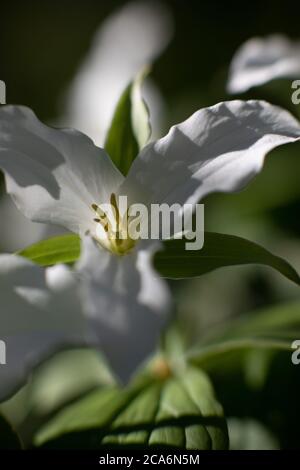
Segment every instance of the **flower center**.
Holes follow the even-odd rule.
[[[92,204],[92,210],[96,213],[97,217],[93,219],[97,225],[94,238],[99,244],[113,253],[119,255],[123,255],[131,251],[137,241],[130,238],[128,230],[128,220],[129,222],[128,210],[126,210],[125,214],[120,214],[120,212],[116,198],[116,196],[113,192],[110,197],[110,204],[103,204],[102,207],[96,204]]]

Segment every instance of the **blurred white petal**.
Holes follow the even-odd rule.
[[[28,378],[35,367],[49,356],[61,348],[85,344],[87,339],[87,329],[85,320],[82,314],[74,277],[66,267],[58,266],[44,270],[24,259],[13,255],[0,255],[0,294],[1,298],[0,331],[0,339],[6,343],[6,364],[0,365],[0,400],[4,399],[16,391]],[[57,290],[57,281],[65,288]]]
[[[79,129],[93,139],[96,145],[102,146],[118,100],[124,89],[135,76],[145,65],[150,64],[161,54],[171,39],[173,27],[170,13],[164,5],[155,1],[135,1],[127,4],[110,16],[100,27],[94,38],[90,51],[80,67],[66,97],[66,116],[60,121],[65,125]],[[145,98],[150,109],[150,113],[154,134],[159,127],[163,108],[162,98],[157,88],[152,82],[147,80],[145,86]]]
[[[166,284],[153,269],[151,265],[152,253],[159,247],[152,244],[145,246],[141,243],[138,249],[130,256],[115,256],[105,250],[100,250],[91,239],[84,239],[82,258],[78,264],[77,268],[82,277],[81,282],[83,299],[85,311],[91,323],[95,338],[95,342],[104,353],[117,376],[126,382],[138,365],[153,351],[163,327],[165,325],[170,304],[170,295]]]
[[[34,369],[42,362],[61,349],[80,346],[94,346],[104,353],[117,377],[126,381],[137,367],[153,350],[165,323],[170,301],[169,292],[165,282],[158,277],[151,267],[151,257],[156,246],[141,249],[132,257],[115,257],[107,251],[101,252],[89,238],[75,273],[65,266],[57,265],[45,270],[20,257],[13,255],[0,255],[0,293],[1,297],[0,340],[5,342],[6,350],[6,364],[0,365],[0,401],[6,399],[25,383]]]
[[[240,47],[235,54],[231,63],[227,87],[230,94],[242,93],[253,87],[262,85],[272,80],[282,78],[299,78],[300,74],[300,41],[292,41],[285,37],[280,35],[272,35],[265,38],[253,38],[249,40]]]

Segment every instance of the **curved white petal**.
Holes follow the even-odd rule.
[[[152,352],[165,323],[170,303],[169,291],[165,282],[156,274],[151,266],[151,257],[155,248],[153,244],[149,247],[143,248],[143,244],[133,253],[118,257],[98,248],[89,237],[83,241],[83,254],[77,268],[82,278],[81,282],[84,308],[92,326],[95,336],[95,342],[106,356],[118,377],[126,381],[139,364]]]
[[[297,141],[300,137],[300,124],[288,112],[262,101],[228,101],[198,111],[182,123],[171,128],[167,136],[145,147],[134,162],[120,190],[120,194],[128,194],[130,202],[180,204],[189,203],[194,204],[209,193],[216,192],[233,192],[241,189],[261,170],[265,155],[274,148],[282,144]]]
[[[77,131],[70,129],[60,130],[48,127],[40,122],[30,109],[22,106],[5,106],[0,109],[0,167],[5,171],[7,190],[12,196],[19,209],[29,218],[34,221],[61,225],[75,232],[83,232],[91,227],[94,214],[90,205],[94,203],[108,202],[110,194],[122,182],[122,176],[102,149],[96,147],[89,138]]]
[[[62,121],[69,126],[79,129],[92,138],[95,143],[102,146],[118,100],[127,85],[145,65],[151,63],[165,48],[169,42],[172,35],[172,18],[167,8],[161,2],[145,1],[132,1],[118,9],[101,24],[93,39],[91,49],[81,65],[68,93],[66,101],[67,112]],[[154,132],[159,128],[158,122],[162,116],[163,100],[154,84],[147,79],[145,89],[146,101],[150,109],[150,114],[153,118]]]
[[[1,300],[0,321],[0,350],[4,364],[0,362],[0,401],[5,399],[25,383],[33,369],[42,361],[60,348],[86,344],[86,337],[87,331],[84,317],[83,317],[77,292],[77,284],[71,272],[65,266],[57,266],[44,270],[22,258],[12,255],[0,255],[0,296]]]
[[[249,40],[240,47],[235,54],[231,63],[227,87],[229,93],[235,94],[244,92],[253,87],[262,85],[272,80],[280,78],[299,78],[300,72],[300,41],[291,41],[286,37],[279,35],[272,35],[265,38],[253,38]]]

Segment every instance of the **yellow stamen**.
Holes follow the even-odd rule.
[[[92,204],[91,207],[98,217],[93,219],[96,223],[101,225],[106,234],[106,238],[95,236],[96,241],[103,246],[112,252],[119,255],[123,255],[131,251],[135,244],[135,240],[131,239],[128,232],[128,208],[123,218],[121,216],[115,193],[112,193],[110,197],[110,204],[113,209],[110,214],[106,214],[100,206],[96,204]],[[113,216],[113,220],[109,219]]]

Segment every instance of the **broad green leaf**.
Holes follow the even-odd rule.
[[[144,71],[132,82],[128,86],[123,93],[117,105],[110,128],[107,135],[105,145],[105,149],[118,169],[126,176],[133,161],[138,154],[140,149],[147,143],[151,132],[149,120],[149,114],[148,109],[141,95],[141,88],[145,75]]]
[[[30,382],[27,386],[26,402],[22,406],[27,408],[28,413],[35,413],[41,415],[46,415],[54,412],[69,402],[82,396],[88,392],[104,385],[113,385],[115,381],[110,372],[107,365],[100,354],[92,349],[71,349],[73,350],[62,351],[56,354],[45,362],[36,370]]]
[[[18,437],[11,427],[9,423],[0,414],[0,449],[10,450],[14,449],[15,450],[22,448]]]
[[[191,350],[186,353],[187,360],[209,369],[210,365],[214,366],[216,362],[224,356],[232,355],[239,355],[242,351],[253,350],[279,350],[292,352],[291,343],[296,339],[300,337],[300,302],[294,302],[286,304],[272,307],[255,312],[251,312],[240,319],[234,321],[228,322],[226,326],[218,328],[214,333],[203,338],[200,343]]]
[[[48,266],[60,263],[73,263],[79,258],[80,252],[80,239],[77,235],[69,234],[65,235],[59,236],[44,240],[33,245],[18,252],[18,255],[22,256],[42,266]]]
[[[37,445],[46,445],[51,448],[80,446],[85,447],[99,448],[103,445],[116,446],[132,445],[144,448],[148,446],[160,446],[191,449],[226,449],[228,445],[227,428],[221,405],[216,401],[211,383],[206,375],[201,371],[193,367],[188,367],[180,376],[171,375],[163,380],[157,377],[141,380],[123,390],[115,387],[100,390],[89,395],[66,408],[57,415],[38,432],[35,441]]]
[[[250,241],[236,236],[210,232],[205,232],[204,239],[204,246],[201,250],[195,251],[189,251],[185,249],[186,240],[182,239],[171,240],[164,242],[164,249],[156,254],[154,258],[154,264],[159,273],[166,278],[171,278],[175,279],[197,277],[213,270],[226,266],[250,264],[259,264],[272,267],[290,280],[300,285],[300,278],[298,274],[291,265],[281,258],[272,254],[262,247]]]

